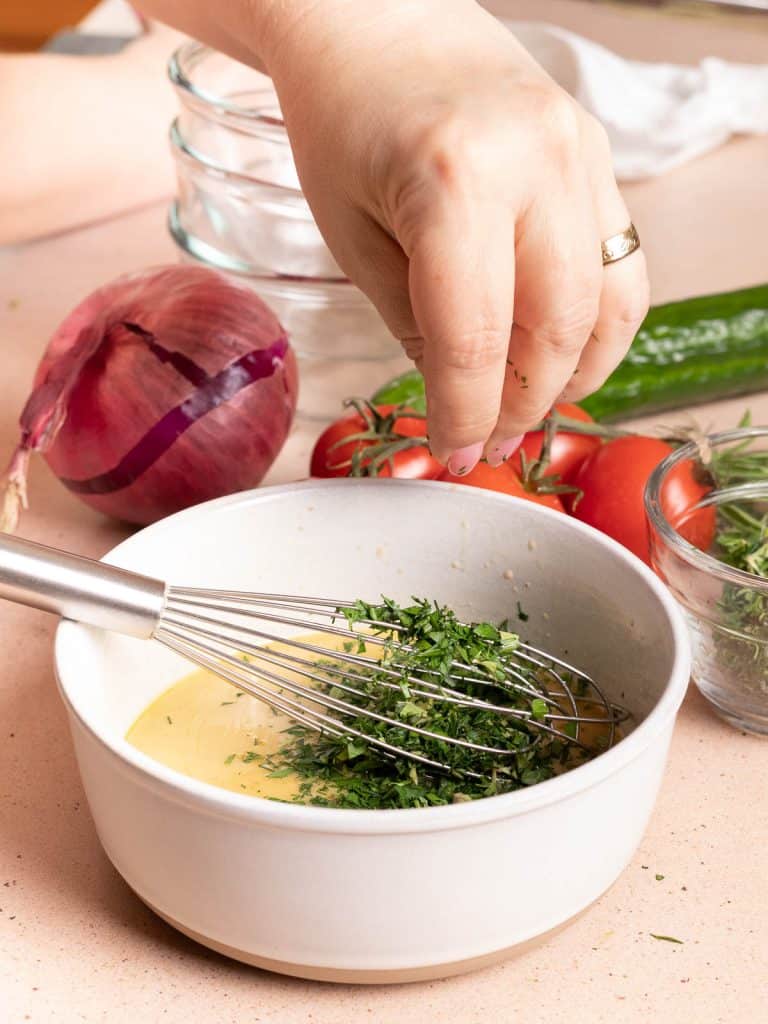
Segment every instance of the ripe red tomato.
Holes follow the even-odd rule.
[[[358,412],[333,422],[320,436],[316,442],[311,456],[310,473],[313,477],[343,477],[351,474],[351,459],[354,452],[401,437],[408,438],[422,438],[425,433],[425,420],[416,416],[403,415],[395,417],[390,431],[369,439],[344,442],[345,438],[370,431],[373,415],[369,422]],[[391,463],[384,462],[378,470],[378,476],[408,479],[436,479],[443,471],[443,467],[430,453],[424,444],[395,453]],[[375,407],[375,412],[384,418],[397,407],[389,405]]]
[[[574,516],[614,538],[643,560],[649,563],[649,548],[643,496],[648,477],[657,464],[674,450],[660,439],[638,436],[628,436],[612,440],[598,447],[580,467],[573,482],[584,493],[571,509]],[[663,501],[664,512],[672,522],[679,520],[709,489],[695,479],[692,463],[681,463],[670,480]],[[698,540],[705,542],[707,533],[714,530],[714,517],[696,515],[694,532]]]
[[[563,504],[559,496],[555,494],[539,494],[527,489],[518,475],[508,462],[494,469],[485,463],[480,463],[467,474],[462,476],[456,476],[445,470],[439,479],[444,481],[474,487],[478,487],[508,494],[515,497],[523,498],[559,511],[564,511]]]
[[[546,475],[557,475],[563,483],[571,484],[576,473],[583,462],[601,443],[600,437],[570,433],[564,430],[558,430],[552,444],[551,455],[545,471]],[[544,431],[529,432],[524,438],[519,449],[508,461],[518,474],[522,474],[522,452],[529,464],[536,461],[540,456],[544,440]],[[563,416],[583,422],[595,422],[591,416],[577,405],[569,403],[560,403],[554,407]]]
[[[694,510],[694,506],[711,490],[713,484],[706,484],[697,479],[694,463],[690,460],[685,460],[667,473],[660,494],[660,500],[662,511],[669,522],[680,535],[692,545],[707,552],[715,540],[717,509],[712,505]]]

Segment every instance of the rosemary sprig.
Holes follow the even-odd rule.
[[[735,686],[764,700],[768,691],[768,598],[756,588],[725,583],[719,602],[722,619],[721,626],[713,636],[716,659],[730,688]],[[768,580],[768,512],[758,514],[741,506],[723,505],[718,508],[718,529],[715,541],[717,555],[726,564],[759,578]]]
[[[755,482],[766,482],[766,492],[763,498],[720,503],[717,508],[717,526],[712,553],[726,564],[759,579],[768,580],[768,450],[752,450],[752,439],[748,439],[725,450],[712,452],[709,467],[714,486],[721,490]],[[713,647],[716,660],[730,688],[735,686],[764,700],[768,691],[768,597],[757,587],[725,583],[718,603],[722,618],[719,629],[713,634]],[[750,426],[750,417],[747,412],[739,424],[740,428]]]

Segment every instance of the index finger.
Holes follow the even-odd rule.
[[[514,291],[514,246],[507,240],[515,234],[489,230],[479,217],[465,217],[454,210],[434,222],[420,235],[410,255],[409,286],[412,308],[423,339],[423,354],[420,361],[425,380],[430,450],[457,476],[470,471],[479,460],[499,416],[513,313]]]

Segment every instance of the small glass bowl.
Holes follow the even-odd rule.
[[[275,91],[269,78],[198,43],[184,44],[169,61],[169,75],[180,99],[180,114],[170,128],[170,143],[177,170],[178,194],[169,211],[168,228],[183,261],[195,261],[235,276],[251,286],[276,313],[290,337],[299,361],[300,377],[299,416],[324,420],[339,415],[343,398],[368,394],[409,365],[399,346],[366,296],[344,276],[321,236],[300,186]]]
[[[212,249],[210,257],[219,267],[232,264],[237,273],[269,273],[292,276],[347,281],[322,238],[301,189],[274,87],[267,76],[193,41],[182,46],[170,59],[169,74],[180,101],[180,112],[170,129],[170,143],[180,185],[175,217],[187,236]]]
[[[387,380],[401,373],[412,365],[391,335],[375,309],[361,292],[349,283],[282,277],[268,273],[240,272],[230,262],[219,262],[215,255],[196,238],[190,238],[180,226],[176,214],[176,204],[172,204],[169,215],[169,230],[179,250],[181,261],[202,264],[223,271],[251,287],[275,313],[292,342],[299,363],[299,391],[297,418],[324,422],[342,415],[344,398],[369,396]]]
[[[752,427],[709,435],[702,444],[688,443],[663,460],[650,476],[645,493],[652,565],[686,611],[693,642],[693,680],[719,716],[742,730],[768,735],[768,579],[735,568],[720,559],[723,553],[714,538],[738,517],[761,517],[768,509],[768,427]],[[680,487],[681,471],[687,472],[690,461],[695,478],[711,488],[698,500],[684,502]],[[731,468],[727,486],[716,488],[707,467],[724,456],[730,460]],[[757,472],[739,463],[739,456],[761,453],[765,456]],[[701,452],[709,453],[703,462]],[[666,511],[674,507],[674,516]]]

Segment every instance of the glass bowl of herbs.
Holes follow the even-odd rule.
[[[649,526],[652,565],[686,611],[693,642],[693,680],[721,718],[741,729],[768,736],[768,427],[755,426],[711,434],[685,444],[660,463],[649,479],[644,498]],[[661,510],[680,503],[667,501],[669,489],[675,487],[675,469],[686,460],[693,460],[697,477],[711,488],[697,504],[681,509],[673,522]]]

